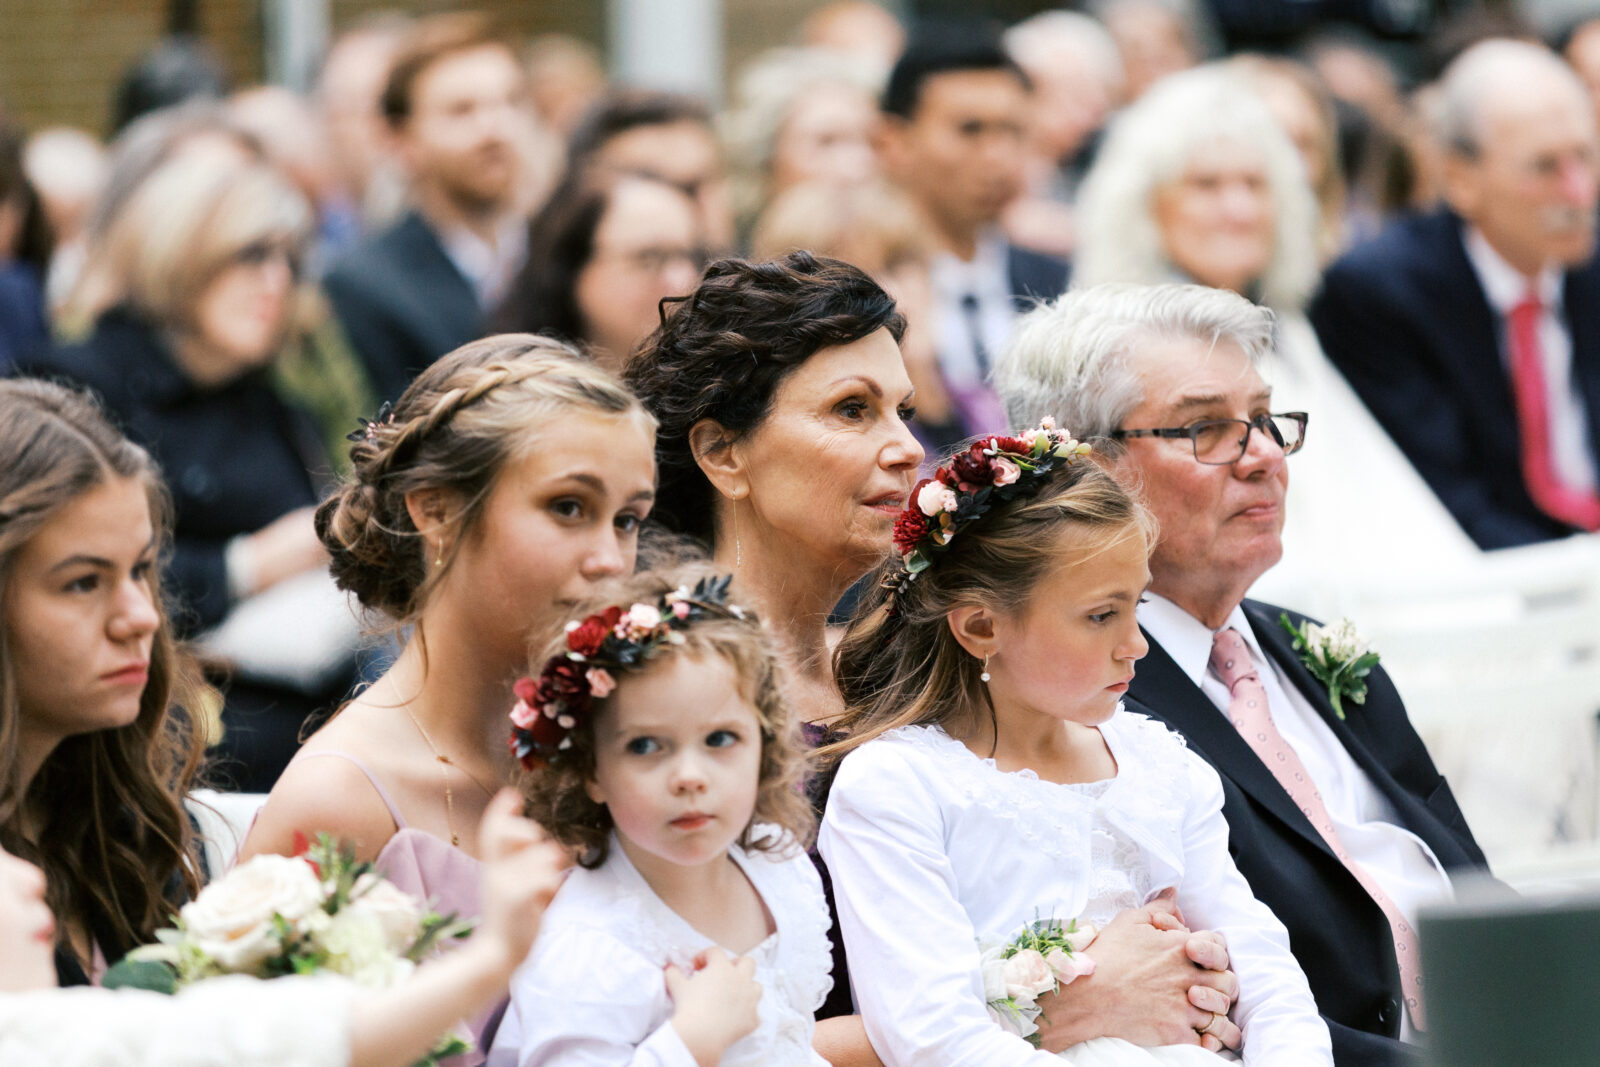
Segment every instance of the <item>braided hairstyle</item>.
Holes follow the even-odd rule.
[[[351,449],[352,470],[343,487],[318,508],[315,521],[318,535],[331,554],[331,571],[340,588],[354,593],[365,608],[384,614],[400,626],[416,620],[433,586],[448,569],[462,540],[475,528],[488,494],[504,465],[557,416],[575,410],[633,419],[653,430],[653,419],[622,385],[563,342],[531,334],[500,334],[469,343],[440,358],[415,378],[391,411],[367,426]],[[429,568],[424,542],[405,504],[409,492],[442,489],[459,502],[458,527],[443,565]]]
[[[702,472],[688,443],[691,428],[702,419],[711,419],[735,437],[752,431],[765,419],[780,383],[820,349],[849,344],[886,328],[899,344],[907,327],[892,298],[862,270],[844,262],[798,251],[757,263],[733,258],[712,262],[697,289],[669,313],[664,310],[662,325],[644,341],[623,376],[659,422],[656,446],[659,486],[652,517],[671,531],[713,545],[716,490]]]

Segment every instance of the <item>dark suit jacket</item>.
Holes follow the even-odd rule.
[[[1067,262],[1056,257],[1007,244],[1007,270],[1009,287],[1014,306],[1019,313],[1025,313],[1040,302],[1050,300],[1063,293],[1069,284],[1070,270]]]
[[[447,255],[434,232],[421,216],[413,212],[389,229],[361,243],[332,267],[323,284],[341,324],[366,368],[380,400],[396,400],[415,375],[445,353],[482,335],[486,316],[471,285]]]
[[[1336,857],[1297,806],[1224,715],[1154,640],[1130,688],[1130,708],[1161,718],[1185,736],[1190,747],[1217,769],[1224,785],[1224,814],[1230,826],[1230,852],[1257,897],[1271,908],[1289,930],[1291,945],[1331,1032],[1336,1062],[1342,1067],[1412,1062],[1400,1041],[1401,988],[1392,935],[1383,912]],[[1346,706],[1347,719],[1336,718],[1324,688],[1306,670],[1277,622],[1281,609],[1247,600],[1243,608],[1263,649],[1306,696],[1397,813],[1399,824],[1425,841],[1447,870],[1486,868],[1486,863],[1449,789],[1408,720],[1401,698],[1381,666],[1371,673],[1366,703]]]
[[[1309,314],[1324,350],[1467,533],[1485,550],[1565,537],[1573,529],[1541,513],[1528,494],[1521,475],[1518,425],[1509,379],[1499,345],[1503,327],[1481,287],[1465,251],[1461,221],[1447,211],[1397,220],[1371,241],[1350,251],[1329,268]],[[1573,382],[1589,415],[1592,450],[1600,456],[1600,265],[1592,262],[1565,275],[1564,307],[1573,342]]]

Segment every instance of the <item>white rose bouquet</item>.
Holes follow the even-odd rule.
[[[1038,1046],[1036,1019],[1042,1014],[1036,999],[1095,971],[1095,962],[1082,952],[1098,934],[1093,924],[1047,919],[1032,922],[1007,943],[979,943],[985,999],[991,1016],[1003,1027]]]
[[[357,863],[351,850],[339,848],[329,835],[323,834],[293,857],[265,854],[254,857],[206,887],[174,917],[175,927],[157,931],[158,943],[133,950],[103,977],[105,988],[125,986],[172,993],[192,983],[221,975],[242,974],[264,979],[297,974],[335,973],[368,988],[385,988],[406,979],[422,958],[444,940],[468,936],[471,924],[431,912],[424,904],[385,880],[369,863]],[[419,1067],[469,1050],[471,1044],[455,1033],[443,1038]]]

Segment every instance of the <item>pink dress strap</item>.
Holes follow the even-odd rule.
[[[337,750],[318,749],[309,751],[302,750],[291,760],[291,764],[305,760],[321,757],[333,757],[343,759],[354,765],[368,780],[386,807],[397,828],[406,829],[407,823],[379,778],[360,758],[346,752]]]

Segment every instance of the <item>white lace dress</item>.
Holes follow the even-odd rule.
[[[613,838],[607,861],[597,870],[574,869],[547,911],[531,956],[512,978],[510,1005],[490,1051],[489,1067],[632,1065],[636,1067],[696,1067],[696,1062],[669,1022],[674,1009],[662,973],[670,962],[688,971],[695,956],[714,945],[657,897]],[[756,980],[763,986],[758,1028],[732,1046],[721,1061],[723,1067],[827,1067],[811,1047],[815,1013],[832,985],[829,916],[816,868],[797,845],[778,851],[743,850],[735,846],[729,852],[753,884],[776,923],[777,932],[748,954],[756,961]]]
[[[232,975],[200,982],[173,996],[140,990],[110,990],[84,986],[0,996],[0,1063],[10,1067],[345,1067],[349,1062],[349,1004],[356,987],[345,979],[329,976],[280,978],[268,981]]]
[[[981,1064],[991,1067],[1060,1064],[993,1021],[985,1008],[978,942],[1008,942],[1034,918],[1084,918],[1099,924],[1172,885],[1190,927],[1223,931],[1242,990],[1231,1019],[1245,1031],[1245,1064],[1332,1065],[1330,1040],[1281,923],[1255,899],[1228,854],[1221,784],[1215,772],[1164,725],[1121,710],[1101,729],[1119,769],[1114,779],[1088,785],[1062,785],[1041,780],[1031,772],[1004,773],[934,726],[904,726],[862,746],[843,760],[829,796],[818,845],[831,872],[855,997],[874,1047],[888,1067]],[[1218,1058],[1193,1046],[1146,1050],[1116,1039],[1098,1039],[1070,1048],[1064,1057],[1078,1065],[1216,1064]]]

